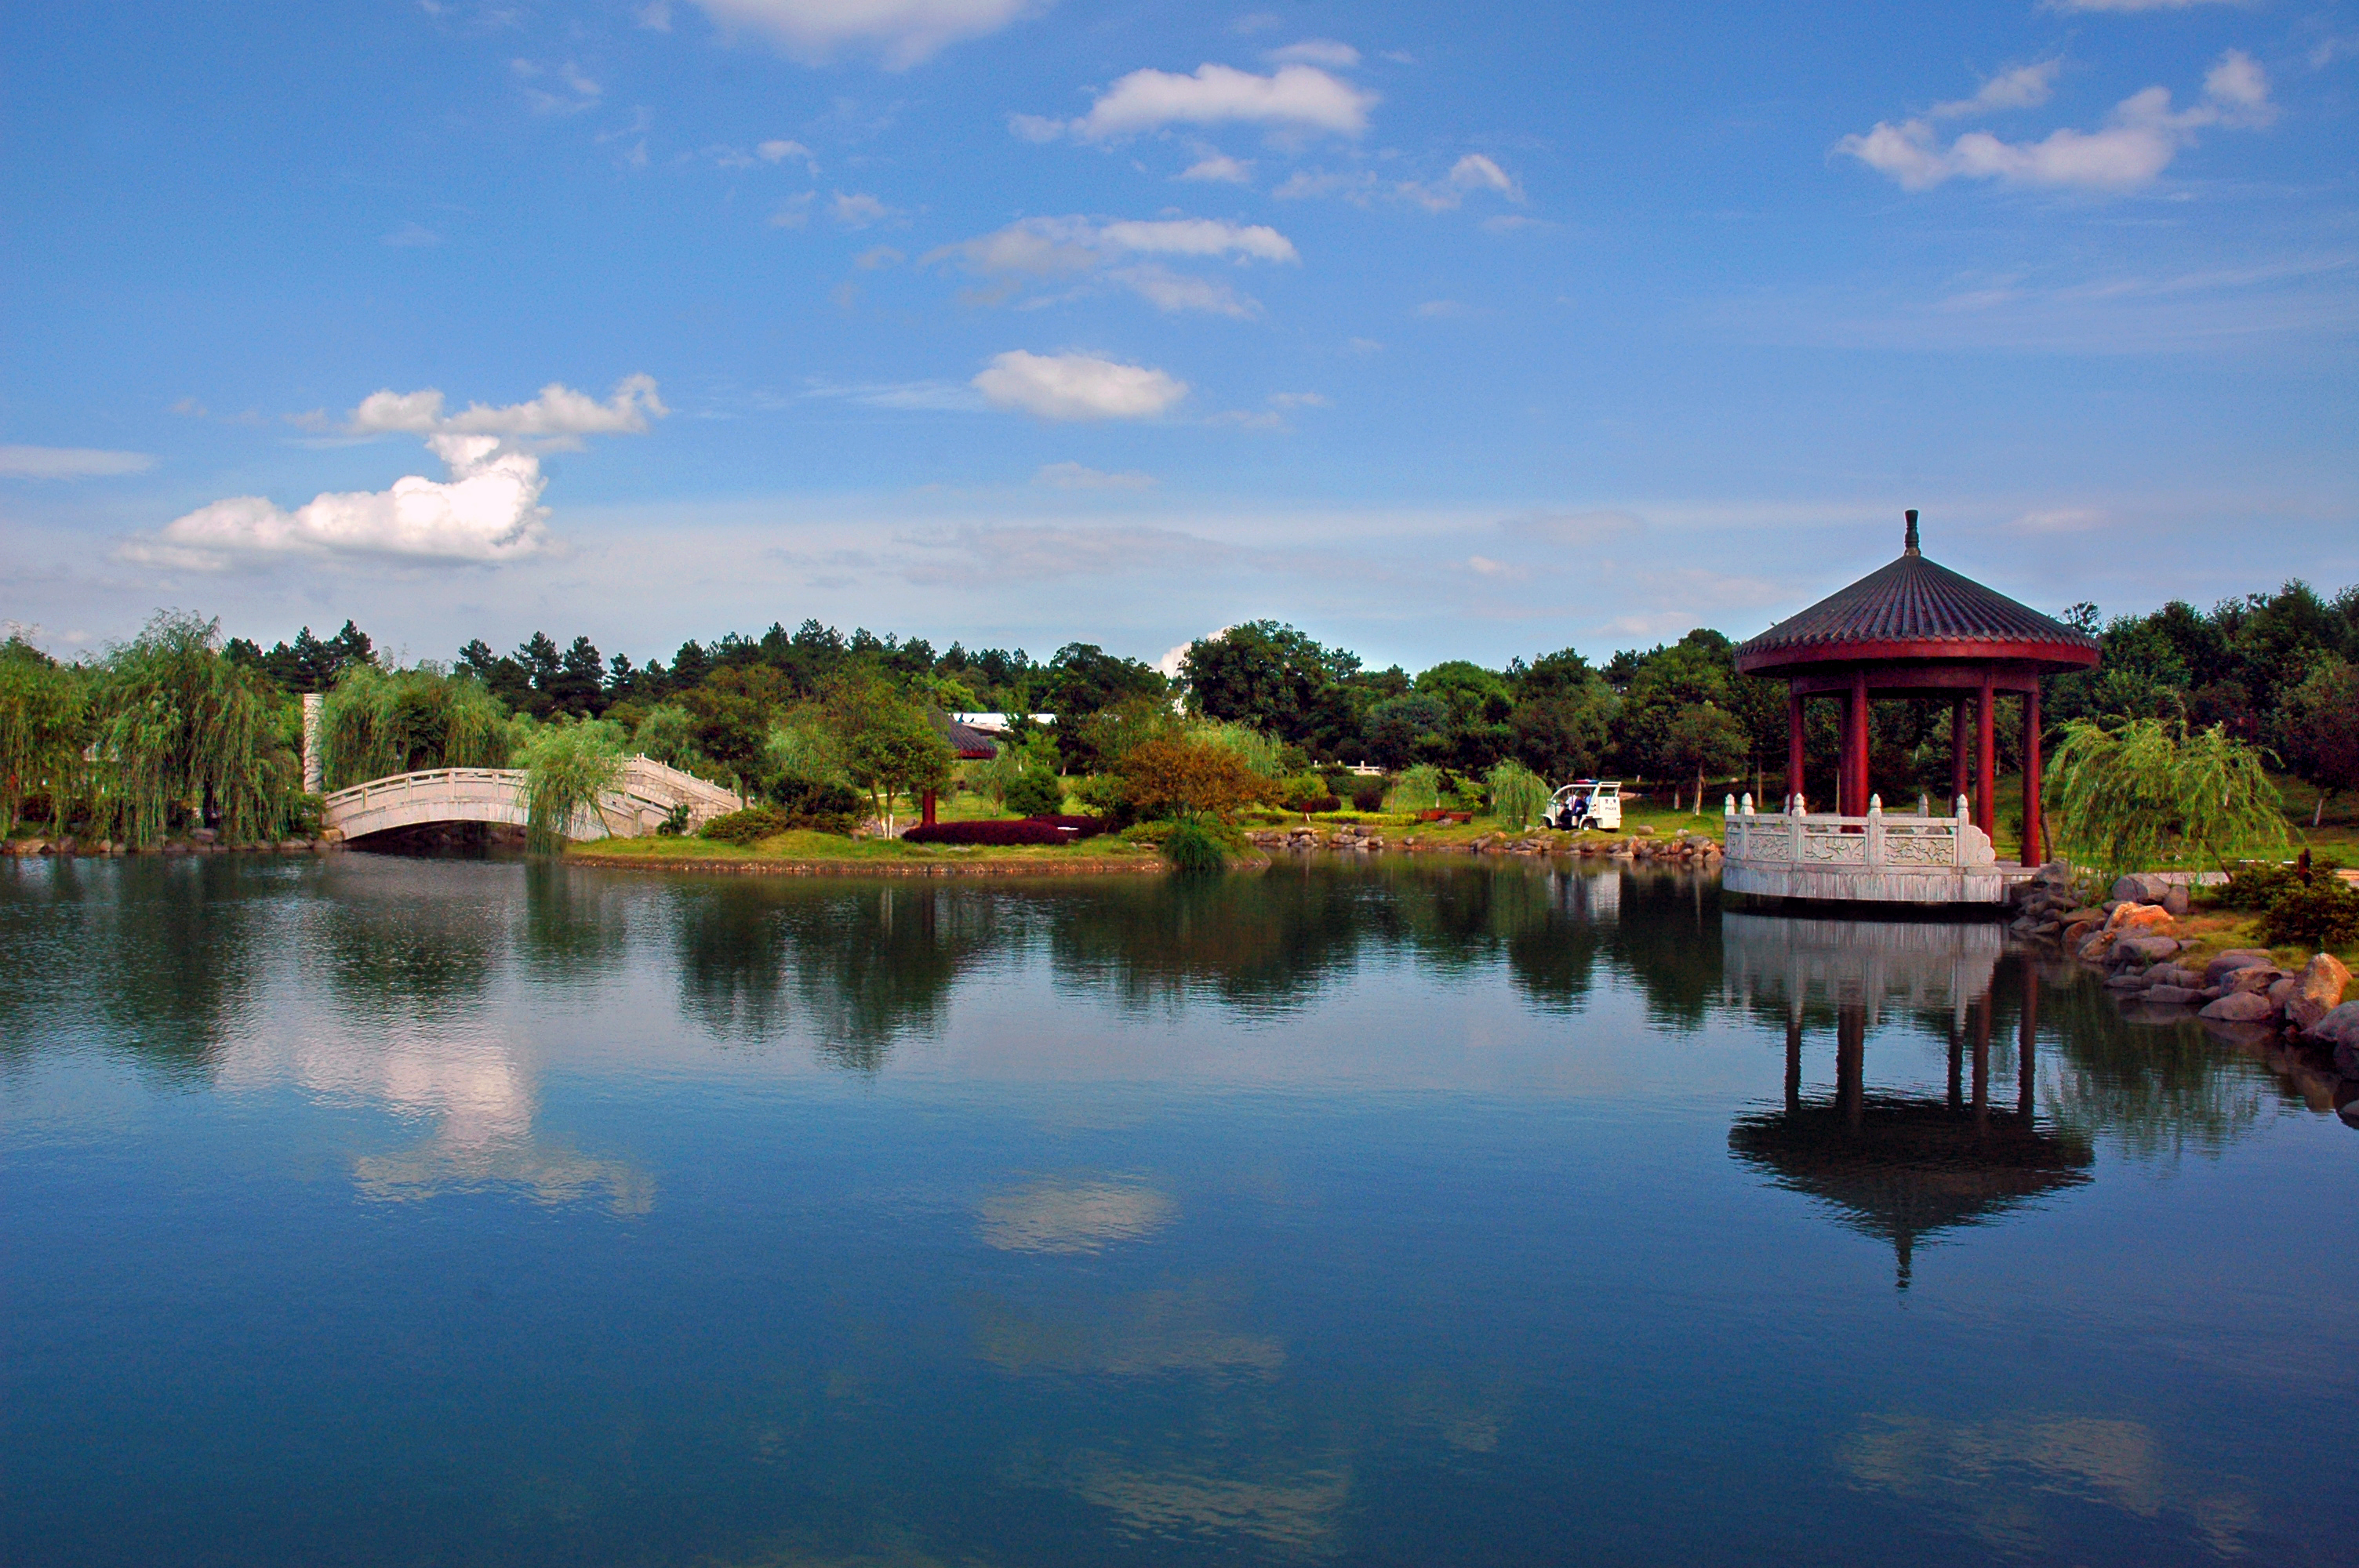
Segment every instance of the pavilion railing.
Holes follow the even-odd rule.
[[[1921,802],[1918,814],[1886,814],[1878,796],[1872,796],[1865,816],[1810,814],[1802,797],[1791,797],[1779,814],[1758,815],[1749,794],[1740,802],[1732,795],[1724,801],[1724,849],[1726,861],[1756,866],[1786,866],[1802,870],[1939,871],[1992,866],[1997,862],[1988,836],[1971,823],[1966,797],[1959,796],[1954,816],[1932,816]]]

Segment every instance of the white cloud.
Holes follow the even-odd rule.
[[[895,215],[895,211],[874,196],[863,193],[847,194],[838,191],[830,204],[831,216],[840,224],[850,229],[865,228]]]
[[[1971,98],[1937,104],[1928,112],[1928,118],[1939,119],[1982,115],[1988,113],[2039,106],[2051,97],[2053,81],[2060,68],[2061,60],[2050,60],[2017,68],[1993,77]]]
[[[523,92],[537,113],[572,115],[596,107],[603,98],[603,86],[570,61],[551,70],[527,59],[519,59],[510,61],[513,73],[524,83]],[[546,81],[562,91],[553,91],[538,83]]]
[[[443,243],[441,235],[414,222],[408,222],[399,228],[382,236],[380,243],[389,247],[401,248],[430,247]]]
[[[1167,412],[1188,395],[1188,385],[1160,370],[1076,353],[1037,355],[1021,350],[1000,353],[970,384],[995,406],[1056,421],[1153,417]]]
[[[1301,407],[1324,407],[1330,406],[1331,401],[1326,395],[1316,393],[1275,393],[1266,400],[1274,406],[1280,409],[1290,409]]]
[[[554,382],[544,387],[534,400],[503,407],[474,403],[457,414],[445,414],[441,392],[430,388],[406,395],[382,389],[364,399],[346,424],[348,434],[485,435],[530,440],[542,447],[571,447],[583,436],[645,433],[648,417],[668,415],[652,377],[636,373],[620,381],[605,404]]]
[[[1253,164],[1214,152],[1208,154],[1181,172],[1176,178],[1192,181],[1250,184]]]
[[[669,33],[671,26],[671,7],[669,0],[650,0],[649,4],[638,8],[635,14],[640,26],[650,30]]]
[[[1284,130],[1321,131],[1355,137],[1366,130],[1368,113],[1379,97],[1310,65],[1284,65],[1266,77],[1209,62],[1189,76],[1145,68],[1125,76],[1096,100],[1088,114],[1071,123],[1071,133],[1085,139],[1099,140],[1152,131],[1175,124],[1256,123]]]
[[[1417,316],[1427,319],[1451,319],[1468,315],[1468,308],[1461,302],[1448,298],[1440,298],[1420,303],[1414,311]]]
[[[148,454],[117,450],[12,445],[0,447],[0,477],[60,480],[114,476],[147,471],[157,460]]]
[[[1943,149],[1926,119],[1878,124],[1869,133],[1844,137],[1834,151],[1856,157],[1910,190],[1926,189],[1957,177],[2042,187],[2125,190],[2151,182],[2206,127],[2256,128],[2275,118],[2265,71],[2243,51],[2228,50],[2206,75],[2203,101],[2183,111],[2173,111],[2168,89],[2151,86],[2118,103],[2104,128],[2089,133],[2061,127],[2038,142],[2009,143],[1983,131],[1967,132]]]
[[[1075,491],[1117,490],[1138,491],[1153,487],[1158,482],[1154,477],[1142,471],[1131,470],[1110,472],[1090,468],[1077,462],[1067,461],[1045,465],[1036,471],[1032,483],[1045,487]]]
[[[1304,40],[1266,52],[1264,58],[1275,64],[1305,64],[1333,69],[1346,69],[1357,66],[1361,60],[1360,52],[1352,46],[1334,39],[1315,38]]]
[[[756,149],[756,154],[763,161],[777,164],[791,157],[802,162],[814,176],[818,171],[818,165],[810,149],[799,141],[781,139],[770,139],[758,144]]]
[[[992,233],[930,252],[919,265],[955,259],[970,274],[1004,280],[1004,287],[983,301],[999,303],[1013,292],[1017,278],[1041,279],[1094,273],[1136,293],[1165,311],[1200,310],[1234,316],[1252,316],[1259,307],[1223,284],[1175,273],[1153,262],[1119,265],[1142,256],[1295,264],[1300,258],[1292,243],[1274,228],[1201,219],[1125,220],[1101,223],[1079,217],[1026,219]]]
[[[1067,129],[1065,122],[1050,117],[1023,114],[1010,114],[1007,123],[1012,135],[1037,144],[1046,144],[1060,139]]]
[[[128,540],[118,553],[127,559],[160,566],[217,569],[237,556],[373,556],[454,563],[495,563],[522,559],[543,552],[553,544],[539,501],[546,483],[536,455],[509,448],[496,436],[434,434],[426,444],[449,468],[448,481],[406,476],[383,492],[326,492],[290,513],[256,495],[224,499],[173,520],[153,539]]]
[[[766,221],[767,226],[781,229],[801,229],[808,223],[810,207],[814,199],[814,192],[803,192],[788,198]]]
[[[950,44],[992,34],[1042,6],[1034,0],[698,0],[698,4],[723,28],[743,28],[765,37],[784,54],[807,63],[821,63],[844,51],[875,49],[887,69],[900,70],[923,62]]]
[[[1289,200],[1334,195],[1364,208],[1382,196],[1437,213],[1459,209],[1469,193],[1488,191],[1519,203],[1526,199],[1519,182],[1495,161],[1485,155],[1471,154],[1461,157],[1443,178],[1431,182],[1406,178],[1383,187],[1372,170],[1299,169],[1271,193],[1277,198]]]

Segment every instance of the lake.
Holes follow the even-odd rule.
[[[239,1564],[1845,1563],[2349,1563],[2359,1533],[2349,1476],[2359,1400],[2359,1132],[2257,1060],[2199,1031],[2125,1023],[2090,979],[2006,951],[1994,925],[1857,924],[1724,911],[1709,879],[1453,858],[1332,857],[1205,882],[723,879],[351,854],[0,863],[0,1468],[8,1563]]]

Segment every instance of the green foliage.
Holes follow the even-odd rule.
[[[1200,728],[1196,732],[1201,740],[1223,748],[1236,755],[1250,771],[1265,779],[1277,780],[1287,773],[1285,745],[1269,733],[1242,722],[1227,721]]]
[[[535,728],[522,748],[527,805],[527,842],[538,852],[552,852],[570,833],[577,812],[595,808],[598,797],[620,784],[626,762],[625,739],[619,727],[603,720],[561,719]]]
[[[2280,708],[2279,732],[2284,753],[2299,775],[2321,791],[2312,826],[2321,819],[2327,798],[2344,790],[2359,790],[2359,667],[2339,657],[2329,656],[2319,661],[2303,681],[2286,695]]]
[[[1430,763],[1421,763],[1408,769],[1401,773],[1386,803],[1387,809],[1397,813],[1410,813],[1435,808],[1440,805],[1442,775],[1440,768]]]
[[[676,804],[662,822],[658,825],[657,832],[659,837],[675,838],[684,836],[689,830],[692,813],[690,804],[684,801]]]
[[[1520,830],[1538,819],[1552,794],[1547,783],[1518,762],[1509,761],[1494,765],[1484,778],[1493,815],[1509,827]]]
[[[1060,749],[1054,736],[1041,729],[1019,738],[1012,736],[1000,742],[993,758],[978,763],[972,773],[975,788],[995,801],[1006,804],[1012,785],[1028,774],[1059,775],[1061,767]]]
[[[949,745],[921,711],[881,687],[875,687],[854,699],[846,692],[830,706],[829,716],[842,741],[845,769],[853,784],[869,793],[878,816],[889,822],[895,795],[915,798],[927,790],[938,790],[949,782],[954,759]]]
[[[1747,737],[1742,725],[1727,711],[1707,701],[1684,708],[1672,719],[1658,741],[1658,762],[1663,772],[1682,777],[1693,773],[1696,790],[1693,809],[1701,811],[1703,780],[1708,775],[1721,775],[1743,765],[1747,756]]]
[[[2069,856],[2114,871],[2143,870],[2204,858],[2224,866],[2224,858],[2281,849],[2288,837],[2277,794],[2263,771],[2261,752],[2230,738],[2220,726],[2191,733],[2182,721],[2131,719],[2113,727],[2078,719],[2064,725],[2064,739],[2054,758],[2048,793],[2059,844]]]
[[[192,820],[211,803],[230,842],[251,842],[281,837],[300,777],[299,759],[287,747],[278,719],[280,701],[256,671],[225,659],[219,649],[218,623],[175,612],[159,612],[133,642],[114,648],[102,666],[93,708],[97,759],[93,823],[136,846],[156,843],[177,820]]]
[[[331,792],[393,774],[444,767],[503,767],[508,761],[513,739],[503,706],[472,676],[451,676],[428,666],[388,672],[371,663],[350,663],[322,704],[321,740],[323,787]]]
[[[37,793],[48,799],[54,830],[62,834],[83,770],[81,749],[90,698],[83,672],[58,664],[16,636],[0,645],[0,838],[14,831],[27,797]]]
[[[1350,797],[1354,810],[1373,814],[1383,810],[1386,788],[1380,778],[1363,777],[1353,782]]]
[[[850,785],[845,741],[823,709],[808,704],[791,711],[772,725],[759,756],[761,791],[776,802],[800,795],[818,784]]]
[[[736,845],[749,845],[788,829],[789,824],[785,814],[770,806],[754,806],[716,816],[705,823],[699,832],[699,837],[709,840]]]
[[[1177,825],[1163,840],[1162,852],[1172,871],[1188,876],[1217,875],[1225,870],[1228,859],[1225,848],[1216,837],[1201,824],[1187,820]]]
[[[2293,880],[2275,894],[2261,916],[2259,926],[2264,940],[2271,946],[2297,946],[2321,949],[2339,948],[2359,941],[2359,889],[2329,872],[2317,872]]]
[[[1005,789],[1003,799],[1006,809],[1017,816],[1026,817],[1053,816],[1061,812],[1065,796],[1061,782],[1054,773],[1036,769],[1020,774]]]
[[[647,708],[636,724],[632,743],[636,752],[658,762],[689,772],[706,760],[696,740],[696,719],[685,707],[676,702],[665,702]]]
[[[1358,673],[1359,660],[1346,651],[1328,649],[1295,628],[1263,620],[1241,625],[1191,643],[1182,661],[1183,676],[1195,708],[1212,719],[1239,722],[1282,741],[1324,754],[1355,735],[1358,726],[1348,682]],[[1256,767],[1266,778],[1277,773]]]

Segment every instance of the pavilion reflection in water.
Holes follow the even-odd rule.
[[[2088,1182],[2093,1152],[2084,1139],[2038,1124],[2035,1106],[2038,979],[2029,964],[2006,965],[2020,978],[2016,1092],[2012,1108],[1993,1103],[1990,1078],[1994,994],[2005,955],[2003,928],[1995,925],[1795,918],[1730,912],[1722,917],[1724,986],[1749,1007],[1783,1003],[1788,1023],[1783,1108],[1740,1118],[1729,1135],[1733,1153],[1784,1186],[1832,1204],[1844,1224],[1894,1246],[1898,1288],[1908,1288],[1916,1244],[1955,1227],[1982,1224],[2042,1195]],[[1886,1011],[1948,1016],[1948,1085],[1943,1097],[1867,1088],[1864,1053],[1866,1034]],[[1806,1018],[1832,1011],[1836,1025],[1836,1081],[1832,1094],[1803,1092],[1802,1058]]]

